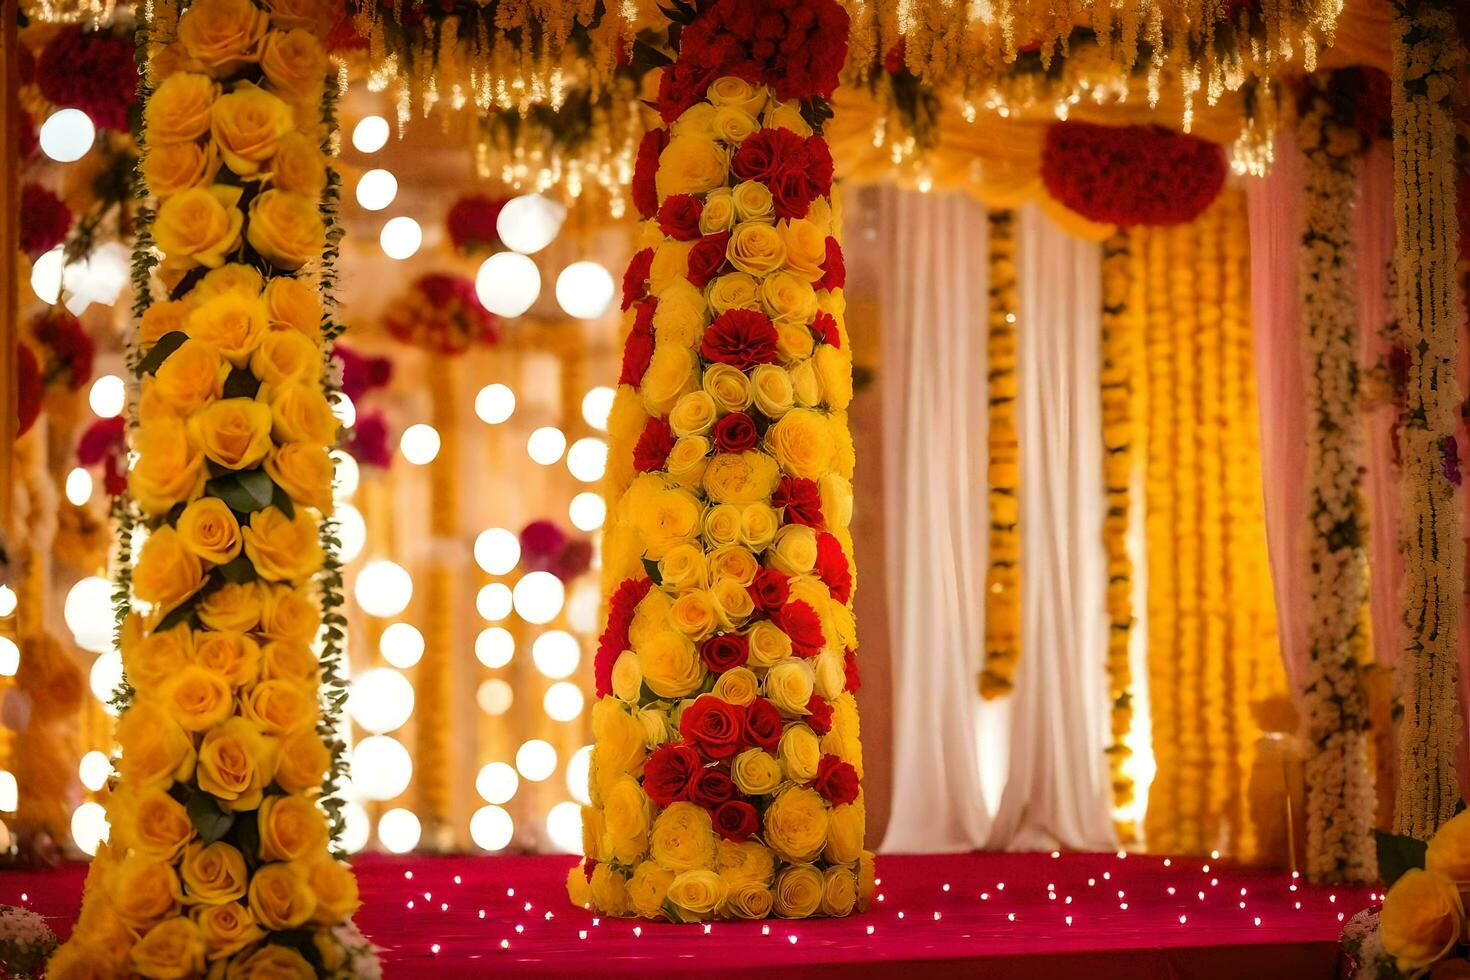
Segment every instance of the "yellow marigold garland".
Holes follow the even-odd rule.
[[[988,215],[989,236],[988,245],[989,293],[987,344],[988,372],[988,449],[989,553],[986,577],[985,646],[979,691],[987,700],[1010,693],[1020,652],[1020,604],[1019,473],[1020,468],[1017,415],[1017,292],[1015,214],[1008,210],[993,210]]]
[[[122,753],[108,806],[111,836],[92,862],[79,925],[48,967],[50,977],[203,975],[209,963],[233,973],[350,976],[366,968],[374,953],[349,922],[359,900],[352,870],[329,853],[336,807],[329,797],[337,772],[332,717],[340,706],[340,578],[331,546],[332,464],[328,452],[338,429],[328,401],[327,352],[337,329],[323,307],[336,251],[335,182],[322,149],[335,141],[335,95],[322,42],[279,5],[268,10],[252,0],[197,0],[178,18],[175,38],[140,29],[140,55],[153,55],[143,87],[142,175],[160,207],[147,215],[135,259],[140,316],[134,365],[140,383],[129,493],[149,536],[119,577],[124,612],[119,641],[127,676],[117,733]],[[168,299],[149,302],[154,245]],[[155,27],[174,23],[166,8]]]

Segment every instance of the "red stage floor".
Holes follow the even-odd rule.
[[[362,857],[357,863],[365,902],[357,921],[382,949],[386,977],[577,976],[648,978],[654,976],[734,977],[758,968],[762,977],[892,976],[914,969],[917,977],[1062,978],[1168,978],[1178,980],[1336,977],[1340,921],[1368,903],[1368,890],[1297,887],[1289,875],[1210,865],[1198,859],[991,853],[958,855],[879,857],[880,903],[854,919],[682,926],[602,918],[568,906],[563,889],[568,857]],[[0,903],[26,905],[49,918],[64,935],[77,909],[83,868],[72,865],[52,872],[0,872]]]

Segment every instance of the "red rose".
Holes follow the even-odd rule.
[[[759,434],[753,421],[745,412],[733,412],[721,418],[713,427],[713,431],[716,448],[721,452],[730,453],[738,453],[755,448],[759,441]]]
[[[53,192],[38,184],[28,182],[23,186],[20,197],[20,249],[33,260],[63,242],[72,225],[73,216],[69,208]]]
[[[681,735],[685,741],[699,748],[705,756],[718,760],[730,759],[744,747],[745,709],[707,693],[698,697],[681,714],[679,726]]]
[[[841,339],[836,319],[833,315],[825,311],[819,311],[815,316],[809,328],[815,339],[839,349],[841,348]]]
[[[787,128],[759,129],[744,140],[731,159],[731,171],[742,180],[755,180],[769,184],[790,166],[798,167],[804,163],[805,139]]]
[[[742,800],[732,800],[721,804],[712,815],[713,828],[721,838],[737,843],[743,842],[756,832],[758,825],[758,813],[751,804]]]
[[[820,762],[814,786],[818,793],[832,805],[837,806],[851,803],[857,799],[860,783],[855,768],[835,755],[828,754],[823,756]]]
[[[705,82],[721,75],[737,74],[748,81],[760,80],[774,89],[778,100],[828,98],[835,89],[847,54],[848,14],[835,0],[719,0],[702,7],[693,21],[683,30],[679,42],[679,59],[673,69],[683,67],[694,80],[709,75]],[[666,83],[671,95],[698,83],[682,79]],[[669,111],[663,104],[663,88],[659,108]]]
[[[689,745],[678,743],[666,743],[653,751],[647,758],[644,769],[644,790],[651,801],[664,808],[674,802],[688,799],[692,788],[701,773],[703,764],[698,752]]]
[[[633,256],[623,278],[621,309],[625,311],[647,294],[647,282],[654,255],[653,248],[645,248]]]
[[[742,309],[730,309],[715,318],[705,334],[700,352],[706,361],[731,365],[744,371],[761,364],[774,363],[777,359],[777,331],[767,315],[758,311]]]
[[[670,425],[666,419],[649,418],[634,450],[634,467],[637,472],[650,472],[663,468],[676,440]]]
[[[687,270],[686,277],[691,284],[698,288],[702,288],[717,275],[725,263],[728,240],[730,236],[728,232],[721,232],[702,237],[693,247],[687,257]]]
[[[796,656],[809,657],[819,654],[825,642],[820,619],[812,606],[804,601],[799,600],[788,604],[781,609],[776,624],[790,637]]]
[[[826,240],[826,255],[822,266],[824,274],[822,279],[816,283],[815,288],[831,290],[845,286],[846,278],[846,272],[844,256],[839,242],[833,236],[828,236]]]
[[[833,710],[832,704],[819,695],[813,692],[806,706],[807,714],[804,720],[813,731],[820,735],[824,735],[830,732],[832,726]]]
[[[34,424],[39,415],[44,393],[44,384],[39,363],[34,353],[28,345],[22,343],[17,345],[16,379],[17,393],[17,420],[16,437],[24,435]]]
[[[634,325],[625,341],[623,356],[618,384],[626,384],[638,388],[651,360],[655,343],[651,322],[658,302],[651,298],[640,303],[636,312]]]
[[[817,559],[815,568],[819,578],[827,585],[833,597],[839,602],[847,603],[851,597],[853,584],[850,563],[837,538],[829,532],[821,532],[817,537]]]
[[[709,86],[716,78],[734,72],[721,70],[721,66],[715,63],[681,56],[677,62],[662,72],[655,104],[664,123],[672,123],[689,107],[702,100]],[[754,75],[752,71],[746,70],[743,74]]]
[[[814,480],[796,477],[782,477],[772,498],[772,507],[784,508],[783,521],[789,524],[800,524],[816,528],[824,527],[820,489]]]
[[[710,810],[732,799],[737,793],[731,777],[720,769],[711,767],[699,770],[689,789],[689,801]]]
[[[774,752],[778,745],[783,729],[783,723],[780,712],[773,703],[764,698],[757,698],[747,708],[744,724],[744,737],[749,744]]]
[[[710,670],[716,673],[721,673],[745,664],[749,655],[748,639],[741,633],[723,633],[710,637],[701,645],[700,652],[701,658]]]
[[[631,199],[643,218],[653,218],[658,208],[658,202],[655,179],[659,157],[669,141],[669,134],[666,129],[656,128],[645,133],[638,147],[631,189]]]
[[[856,692],[860,686],[860,678],[855,650],[850,648],[844,652],[845,692]]]
[[[703,206],[701,200],[689,194],[676,194],[668,196],[658,210],[657,217],[660,228],[664,234],[680,241],[689,241],[699,238],[701,234],[699,224]]]
[[[789,576],[777,570],[764,568],[759,570],[748,589],[756,606],[769,614],[774,614],[785,606],[789,596]]]

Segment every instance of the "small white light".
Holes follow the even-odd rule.
[[[357,853],[367,845],[371,834],[371,822],[366,810],[359,802],[345,800],[342,807],[343,827],[340,842],[343,849],[348,853]]]
[[[565,455],[568,469],[574,478],[585,483],[593,483],[601,480],[606,470],[608,455],[608,447],[606,442],[598,438],[589,437],[576,440]]]
[[[73,841],[80,850],[89,855],[95,855],[100,845],[108,839],[110,829],[104,807],[99,803],[88,801],[79,805],[73,813],[71,821],[71,832]]]
[[[581,714],[585,701],[584,695],[576,685],[566,681],[559,681],[548,688],[543,700],[543,707],[549,717],[558,722],[570,722]]]
[[[372,668],[353,678],[348,694],[347,711],[360,727],[373,734],[383,734],[402,727],[409,720],[414,708],[414,688],[402,673],[390,668]]]
[[[505,762],[498,761],[489,763],[481,768],[476,778],[476,791],[486,802],[498,805],[506,803],[513,798],[518,788],[519,777],[514,768]]]
[[[476,597],[476,609],[479,615],[488,622],[499,622],[508,617],[512,610],[514,601],[511,589],[503,583],[491,583],[481,588]]]
[[[57,246],[36,259],[32,266],[30,278],[30,285],[36,297],[46,304],[54,304],[58,302],[61,295],[64,259],[62,246]]]
[[[576,801],[584,805],[591,805],[589,782],[592,746],[586,745],[574,752],[568,763],[565,777],[569,793]]]
[[[514,252],[501,252],[492,255],[483,262],[475,277],[476,294],[483,306],[492,313],[505,318],[516,318],[529,310],[539,296],[541,286],[540,273],[534,261],[525,255]]]
[[[391,219],[384,225],[380,235],[380,245],[384,253],[390,258],[397,260],[405,260],[416,254],[422,243],[422,230],[419,225],[412,217],[399,216]]]
[[[389,122],[381,116],[369,115],[360,120],[354,128],[352,136],[353,145],[359,152],[371,154],[381,150],[386,144],[390,136]]]
[[[565,590],[562,581],[549,572],[536,571],[523,576],[516,584],[513,593],[515,612],[527,622],[536,625],[543,625],[552,621],[560,613],[565,597]]]
[[[409,623],[399,622],[390,625],[384,630],[379,640],[379,650],[386,661],[393,666],[402,669],[409,669],[419,662],[425,650],[425,640],[419,630]]]
[[[352,561],[361,554],[366,542],[367,530],[364,517],[358,509],[351,504],[341,503],[336,506],[332,516],[337,524],[337,536],[339,544],[338,555],[341,561],[345,563]]]
[[[114,623],[112,613],[112,585],[106,578],[91,576],[78,581],[69,591],[64,602],[63,618],[79,646],[90,652],[101,653],[112,646]]]
[[[514,823],[508,812],[498,805],[487,805],[479,809],[472,815],[470,823],[470,832],[473,842],[479,847],[488,851],[498,851],[504,849],[512,841],[514,830]]]
[[[115,715],[119,712],[108,703],[123,681],[124,671],[121,654],[114,650],[99,655],[93,663],[89,673],[89,685],[92,692],[108,714]]]
[[[8,770],[0,769],[0,811],[14,813],[18,807],[18,784],[15,776]]]
[[[85,788],[93,792],[100,791],[106,784],[112,772],[112,763],[102,751],[93,750],[84,754],[79,764],[79,778]]]
[[[615,288],[613,278],[603,266],[593,261],[580,261],[568,265],[558,276],[555,288],[556,299],[562,310],[570,316],[579,319],[594,320],[604,315],[612,301]]]
[[[333,485],[334,499],[341,501],[351,498],[358,488],[360,481],[360,468],[355,458],[344,450],[336,449],[330,454],[335,466]]]
[[[394,808],[383,814],[378,823],[378,837],[385,849],[396,854],[404,854],[414,849],[420,840],[422,829],[420,821],[415,814],[404,808]]]
[[[569,519],[576,528],[585,532],[591,532],[603,526],[606,515],[606,504],[599,494],[591,492],[582,492],[573,497],[568,509]]]
[[[14,591],[7,585],[0,585],[0,618],[5,618],[14,614],[18,605],[18,599]]]
[[[115,375],[108,374],[99,377],[91,384],[88,397],[89,405],[94,413],[101,418],[111,418],[120,415],[126,406],[126,389],[123,380]]]
[[[350,751],[351,792],[364,799],[382,801],[393,799],[406,790],[412,777],[412,760],[406,748],[395,738],[385,735],[374,735],[363,739]]]
[[[519,253],[532,254],[544,248],[554,240],[566,217],[567,209],[562,205],[539,194],[525,194],[512,199],[504,205],[497,218],[497,233],[507,247]]]
[[[477,690],[476,698],[478,706],[488,715],[497,716],[504,714],[511,706],[513,702],[513,690],[507,681],[497,678],[493,678],[482,683]]]
[[[498,383],[493,383],[482,388],[477,394],[475,401],[475,412],[480,419],[488,424],[495,425],[507,421],[514,412],[516,401],[514,393],[508,386]]]
[[[546,827],[550,842],[560,853],[580,853],[582,845],[582,819],[580,805],[569,801],[563,801],[553,806],[546,817]]]
[[[369,211],[381,211],[392,203],[396,196],[398,184],[394,175],[386,169],[373,169],[365,172],[359,179],[355,189],[356,199],[360,206]]]
[[[353,591],[361,608],[370,615],[382,618],[390,618],[401,614],[411,600],[413,585],[411,575],[401,566],[389,560],[375,560],[367,564],[358,574]]]
[[[520,558],[520,545],[518,537],[512,532],[503,528],[489,528],[479,534],[474,544],[474,555],[476,563],[486,572],[492,575],[505,575],[516,567]]]
[[[566,438],[560,429],[552,426],[544,426],[532,431],[527,443],[527,452],[533,461],[542,465],[551,465],[556,463],[562,456],[566,449]]]
[[[409,426],[403,433],[400,442],[400,450],[407,461],[415,465],[425,465],[436,459],[441,447],[441,437],[437,430],[424,422]]]
[[[61,108],[52,113],[43,123],[38,134],[39,145],[46,156],[57,162],[64,163],[74,162],[85,156],[95,143],[96,133],[93,122],[85,112],[76,108]]]
[[[569,677],[576,669],[581,659],[581,650],[578,641],[571,634],[561,630],[550,630],[537,637],[532,646],[532,658],[538,670],[545,676],[554,680]]]
[[[615,396],[614,388],[604,386],[598,386],[589,390],[583,398],[581,408],[582,416],[589,426],[600,431],[606,431],[609,416]]]
[[[513,634],[503,627],[494,626],[482,630],[476,639],[475,648],[476,657],[486,668],[497,669],[509,664],[514,655],[515,641]]]
[[[0,677],[12,677],[17,673],[20,659],[20,649],[12,638],[0,635]]]
[[[540,739],[531,739],[521,745],[516,754],[516,767],[522,777],[530,781],[539,782],[548,778],[555,770],[557,760],[556,749],[549,743]]]
[[[68,473],[65,483],[65,495],[69,502],[78,507],[85,505],[91,498],[93,490],[93,479],[89,471],[80,467],[75,467]]]

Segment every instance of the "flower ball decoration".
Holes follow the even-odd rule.
[[[609,419],[608,524],[602,546],[609,612],[595,659],[594,749],[583,819],[585,860],[567,879],[572,900],[605,914],[692,921],[726,918],[841,916],[865,907],[873,891],[873,856],[864,849],[851,540],[853,448],[845,412],[852,398],[851,355],[845,326],[839,221],[832,199],[832,158],[819,130],[845,54],[847,16],[833,0],[718,0],[675,11],[678,58],[663,72],[657,105],[664,123],[641,141],[631,191],[643,219],[639,248],[622,280],[626,338],[618,389]]]
[[[584,537],[571,537],[559,526],[548,519],[530,522],[520,533],[520,564],[527,571],[547,571],[566,583],[590,569],[592,555],[592,543]]]
[[[497,225],[500,213],[509,199],[479,194],[460,197],[451,208],[446,217],[447,231],[456,250],[468,254],[496,249],[501,246]]]
[[[492,345],[498,341],[498,319],[481,304],[476,294],[473,280],[464,276],[432,272],[419,277],[408,290],[393,301],[383,315],[384,325],[394,337],[404,343],[446,355],[462,354],[474,345]]]
[[[70,25],[60,29],[39,54],[34,64],[34,80],[42,96],[55,106],[79,108],[86,113],[96,127],[126,134],[130,131],[129,115],[136,98],[137,74],[134,43],[131,38],[85,28],[80,25]]]
[[[1152,126],[1108,126],[1067,120],[1049,125],[1043,145],[1040,171],[1045,188],[1054,199],[1082,217],[1101,224],[1158,226],[1191,223],[1215,200],[1224,185],[1226,166],[1222,148],[1201,139]]]

